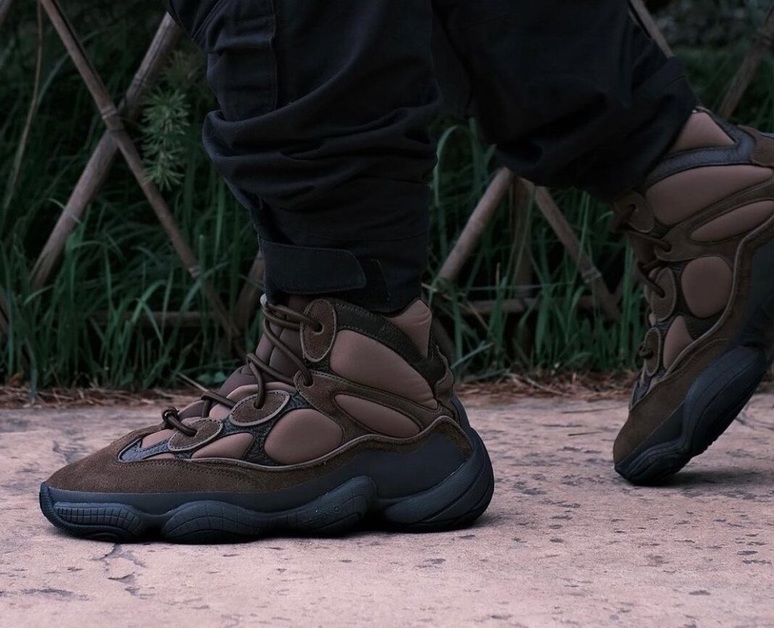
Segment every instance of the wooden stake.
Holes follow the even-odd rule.
[[[57,222],[41,252],[32,271],[32,286],[37,291],[45,285],[60,259],[67,240],[81,220],[87,206],[92,202],[99,190],[104,184],[118,150],[115,140],[110,131],[106,131],[98,143],[68,200]],[[148,89],[154,82],[163,64],[180,38],[181,31],[169,15],[165,15],[146,54],[131,83],[119,108],[123,116],[130,120],[135,119],[139,113],[141,104]]]
[[[725,118],[731,117],[751,83],[764,57],[774,47],[774,5],[772,5],[766,19],[756,34],[753,45],[746,55],[731,84],[720,106],[718,113]]]
[[[507,299],[500,301],[496,300],[482,301],[471,301],[461,305],[462,312],[474,315],[490,315],[495,311],[499,311],[512,314],[520,314],[525,312],[534,307],[539,299],[532,297],[526,298]],[[578,301],[578,306],[583,309],[594,310],[596,304],[593,296],[583,296]]]
[[[658,45],[668,57],[673,57],[674,53],[653,19],[649,11],[641,0],[629,0],[631,11],[635,18],[640,24],[645,31]]]
[[[209,303],[215,318],[226,332],[237,354],[243,354],[243,344],[239,339],[239,331],[234,324],[220,298],[208,280],[200,277],[200,269],[198,261],[180,231],[163,197],[155,184],[148,179],[139,152],[125,129],[117,108],[108,93],[101,79],[93,67],[72,27],[67,21],[56,0],[40,0],[95,102],[103,120],[127,163],[138,184],[154,210],[158,219],[168,236],[175,250],[192,278],[201,281],[203,294]]]
[[[516,295],[521,298],[530,296],[532,289],[533,279],[532,275],[531,242],[529,207],[532,199],[532,191],[523,179],[517,178],[511,187],[513,223],[511,236],[513,240],[521,249],[517,255],[513,276],[517,290]]]
[[[532,189],[519,177],[511,188],[512,228],[511,237],[518,249],[514,263],[513,276],[514,290],[513,295],[518,302],[532,297],[535,291],[534,286],[532,264],[531,216],[530,209],[532,202]],[[518,328],[514,333],[514,342],[518,342],[522,355],[531,355],[534,347],[534,326],[529,325]]]
[[[463,265],[469,258],[507,191],[517,181],[519,186],[525,186],[525,193],[534,195],[536,204],[576,264],[585,283],[590,287],[593,297],[607,316],[614,321],[620,320],[620,311],[614,298],[605,285],[601,274],[587,254],[582,249],[577,237],[548,190],[542,187],[535,187],[527,181],[516,179],[513,173],[504,168],[498,172],[472,215],[442,268],[439,274],[439,279],[455,282]]]
[[[615,299],[610,293],[603,280],[602,275],[588,255],[582,249],[575,233],[548,190],[542,187],[536,187],[534,194],[536,204],[576,264],[583,280],[590,288],[594,298],[608,318],[616,322],[620,320],[621,314]]]
[[[504,167],[496,175],[472,214],[440,271],[437,278],[451,282],[456,281],[462,268],[473,252],[486,228],[515,179],[515,175]]]

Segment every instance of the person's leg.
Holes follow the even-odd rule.
[[[420,294],[420,275],[425,270],[429,190],[426,181],[435,161],[435,151],[426,128],[438,112],[439,96],[428,48],[431,35],[430,0],[405,0],[366,2],[347,0],[334,4],[301,0],[200,2],[170,0],[172,13],[208,56],[208,80],[220,107],[206,118],[204,144],[216,168],[256,220],[266,264],[266,281],[268,294],[336,294],[380,312],[398,310]]]
[[[615,470],[634,483],[652,483],[679,470],[694,456],[703,452],[730,424],[755,390],[774,354],[774,302],[771,279],[774,268],[774,137],[730,125],[695,107],[695,99],[675,60],[668,60],[628,17],[628,3],[601,0],[532,2],[500,0],[435,0],[446,50],[441,59],[456,61],[457,79],[451,82],[451,101],[479,118],[489,138],[498,143],[503,163],[539,184],[580,187],[614,203],[616,227],[629,234],[647,290],[650,326],[640,352],[646,363],[633,393],[630,414],[614,445]],[[468,92],[459,92],[460,76],[467,77]]]
[[[608,200],[640,183],[673,142],[697,102],[676,60],[667,60],[658,47],[632,21],[625,1],[589,0],[548,0],[541,2],[502,0],[433,0],[439,23],[436,46],[441,83],[448,105],[463,114],[476,117],[486,138],[497,146],[502,162],[519,175],[539,185],[582,188]]]
[[[373,511],[400,529],[430,530],[467,525],[485,511],[493,492],[493,475],[487,453],[454,394],[452,373],[432,334],[430,309],[418,298],[425,261],[428,189],[425,180],[435,156],[426,128],[437,109],[437,86],[432,74],[430,0],[282,0],[171,0],[174,16],[209,55],[209,80],[220,106],[205,123],[205,143],[220,173],[257,219],[265,259],[268,299],[263,300],[264,332],[256,353],[217,390],[184,409],[164,411],[162,425],[135,432],[99,452],[60,470],[41,486],[41,508],[51,522],[70,533],[101,539],[135,539],[155,530],[170,540],[204,541],[256,536],[272,529],[323,533],[345,530]]]

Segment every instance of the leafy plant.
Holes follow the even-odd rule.
[[[43,289],[33,288],[30,278],[34,262],[104,128],[87,93],[52,29],[44,22],[39,31],[33,3],[15,3],[0,38],[0,84],[15,88],[0,90],[0,181],[14,181],[0,196],[9,200],[0,209],[0,295],[8,310],[10,333],[0,337],[0,383],[19,376],[34,386],[81,385],[147,387],[177,383],[180,374],[214,385],[235,365],[222,330],[210,318],[200,279],[209,278],[232,310],[258,245],[247,215],[214,172],[200,145],[199,122],[213,105],[203,80],[202,55],[187,43],[179,47],[146,105],[140,123],[130,129],[141,145],[150,177],[162,187],[177,221],[200,260],[201,276],[195,281],[183,269],[150,208],[120,159],[68,243],[56,275]],[[631,369],[643,330],[643,306],[626,243],[607,232],[610,209],[577,191],[555,191],[559,204],[611,290],[619,289],[622,321],[612,325],[589,299],[590,293],[565,249],[532,203],[518,204],[508,196],[454,285],[446,285],[435,279],[471,212],[499,167],[495,150],[481,142],[475,122],[443,118],[435,124],[439,163],[432,180],[430,265],[425,284],[460,374],[475,379],[495,378],[515,370],[562,371]],[[72,1],[66,8],[97,68],[117,100],[128,83],[161,16],[156,0],[134,0],[118,3]],[[713,45],[680,50],[680,55],[704,103],[715,106],[744,54],[745,45]],[[739,120],[774,130],[774,61],[769,56],[739,112]],[[758,8],[749,8],[749,33],[760,20]],[[256,315],[247,336],[258,338],[260,319]]]

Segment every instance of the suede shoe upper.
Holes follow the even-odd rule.
[[[264,303],[265,333],[257,352],[248,356],[248,365],[235,372],[218,392],[206,392],[201,400],[178,412],[173,407],[164,411],[162,425],[134,432],[106,448],[57,472],[46,482],[51,488],[98,492],[140,492],[277,490],[326,472],[364,449],[409,452],[430,431],[447,434],[465,454],[471,447],[461,428],[452,399],[453,377],[430,332],[431,313],[419,299],[397,317],[385,317],[341,301],[320,299],[308,303],[303,312]]]
[[[629,418],[615,442],[614,453],[616,464],[628,456],[683,402],[691,385],[706,366],[723,353],[749,325],[750,314],[759,310],[766,296],[753,286],[754,281],[771,280],[771,268],[756,267],[755,252],[774,238],[774,137],[723,122],[703,110],[693,114],[670,154],[650,174],[643,187],[616,200],[614,228],[628,233],[645,286],[645,294],[650,308],[648,319],[650,326],[639,352],[645,363],[632,395]],[[763,340],[767,354],[772,350],[769,341]]]

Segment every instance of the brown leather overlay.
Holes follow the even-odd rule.
[[[331,353],[330,362],[331,369],[335,374],[357,383],[397,394],[427,407],[435,407],[437,402],[429,384],[405,359],[388,347],[371,338],[350,330],[344,330],[339,333]]]
[[[209,458],[222,458],[239,460],[245,455],[252,445],[254,441],[253,435],[248,433],[238,433],[225,436],[195,451],[192,455],[192,459]]]
[[[222,429],[223,425],[221,421],[207,419],[192,422],[190,426],[196,429],[196,434],[190,437],[180,432],[176,432],[170,440],[167,446],[170,451],[175,452],[180,452],[192,450],[213,439],[219,434]]]
[[[263,404],[259,406],[255,405],[256,398],[252,397],[244,400],[237,405],[232,411],[230,421],[235,425],[244,427],[257,425],[266,421],[270,420],[279,414],[285,407],[288,403],[291,397],[290,393],[284,391],[276,390],[267,392]]]
[[[697,168],[686,171],[667,178],[651,187],[645,195],[657,220],[666,225],[674,225],[713,205],[723,199],[746,188],[760,184],[772,178],[771,170],[754,166],[732,165]]]
[[[301,346],[307,359],[314,363],[320,362],[327,356],[334,343],[336,328],[336,313],[330,302],[319,300],[311,303],[307,311],[309,316],[319,323],[320,328],[316,329],[308,324],[302,327]]]
[[[663,365],[666,369],[670,368],[680,354],[693,340],[687,327],[685,317],[679,316],[674,319],[665,336],[663,350]]]
[[[681,276],[681,287],[686,304],[691,313],[700,318],[707,318],[722,312],[728,302],[732,288],[733,274],[729,265],[724,259],[714,256],[705,256],[689,262],[685,267]]]
[[[338,394],[334,397],[338,406],[360,424],[372,431],[389,436],[401,438],[411,437],[420,432],[420,427],[412,418],[403,413],[378,403],[350,395]]]
[[[292,410],[282,417],[268,435],[264,448],[267,455],[278,463],[287,465],[307,462],[323,456],[331,452],[340,446],[343,440],[343,431],[337,423],[316,410],[310,409]]]
[[[727,212],[695,229],[691,235],[693,240],[699,242],[712,242],[735,237],[753,230],[761,225],[774,215],[774,201],[768,200],[742,206]]]

